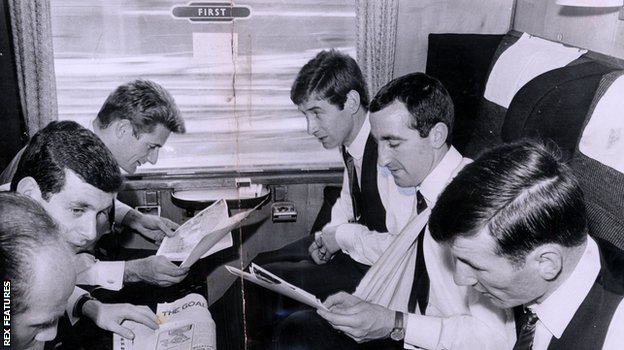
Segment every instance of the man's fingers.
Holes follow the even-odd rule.
[[[353,315],[349,315],[339,314],[332,312],[328,312],[317,308],[317,313],[323,318],[329,322],[334,328],[338,329],[339,327],[342,328],[341,331],[345,331],[343,329],[349,328],[353,328],[354,324],[354,320]]]
[[[130,305],[133,307],[128,310],[128,312],[125,318],[142,324],[152,329],[156,330],[159,326],[156,320],[156,316],[148,307],[142,306],[138,307]]]
[[[177,277],[184,276],[189,272],[189,268],[187,267],[182,267],[184,268],[179,267],[172,263],[168,261],[163,261],[165,262],[159,263],[159,264],[156,268],[157,273],[173,277]]]
[[[160,275],[158,278],[157,284],[160,286],[166,287],[181,282],[187,276],[185,275],[180,276]]]
[[[129,329],[118,324],[114,322],[111,322],[111,323],[108,330],[121,336],[128,339],[134,339],[135,336],[133,332]]]
[[[316,242],[312,242],[308,248],[308,251],[311,256],[312,256],[314,252],[318,249],[318,244],[317,246]]]
[[[164,231],[167,236],[172,236],[174,235],[174,231],[178,229],[180,225],[176,223],[169,219],[165,218],[161,218],[161,221],[164,222],[164,223],[168,230]]]
[[[158,229],[150,229],[144,228],[141,233],[144,236],[155,241],[162,241],[165,236],[165,235],[162,230]]]
[[[323,304],[328,308],[330,308],[335,305],[344,303],[347,297],[348,293],[344,292],[338,292],[327,297]]]
[[[314,262],[318,265],[322,264],[325,262],[321,260],[319,256],[318,251],[313,251],[310,255],[310,256]]]

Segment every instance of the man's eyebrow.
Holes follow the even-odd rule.
[[[382,135],[380,139],[379,137],[379,140],[386,141],[395,140],[404,141],[407,139],[402,137],[401,137],[397,135],[384,135],[383,137]]]
[[[32,324],[32,327],[41,328],[45,328],[54,325],[62,315],[64,314],[61,313],[54,315],[45,319],[39,320]]]
[[[470,261],[464,258],[458,257],[455,258],[465,264],[466,264],[475,269],[479,270],[483,270],[484,269],[476,265]]]
[[[307,111],[312,111],[321,110],[323,109],[319,106],[313,106],[304,110]]]
[[[81,200],[75,200],[68,203],[72,206],[75,206],[83,208],[94,208],[92,207],[94,206],[89,203],[85,202]]]

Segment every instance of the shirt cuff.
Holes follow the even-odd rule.
[[[123,281],[125,265],[125,261],[96,261],[90,268],[78,274],[77,279],[77,284],[81,284],[99,286],[105,289],[116,291],[120,290],[123,286]]]
[[[354,251],[355,243],[357,240],[357,236],[362,230],[363,225],[358,224],[346,223],[340,225],[337,227],[335,237],[338,244],[342,251],[348,254]]]
[[[75,287],[73,292],[70,296],[68,300],[66,309],[66,313],[72,325],[79,321],[80,318],[73,316],[73,312],[75,305],[82,295],[89,294],[88,292],[78,287]]]
[[[414,348],[410,346],[431,350],[438,349],[438,347],[442,326],[442,319],[437,317],[429,316],[424,316],[416,314],[408,314],[408,319],[406,327],[406,332],[404,340],[405,348]]]
[[[130,210],[134,210],[129,206],[116,199],[115,202],[115,220],[116,224],[121,224],[123,220]]]

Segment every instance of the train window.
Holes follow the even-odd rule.
[[[162,150],[157,165],[144,165],[142,172],[243,171],[328,168],[341,165],[339,153],[325,151],[317,141],[306,133],[305,119],[291,102],[289,96],[290,87],[300,67],[322,49],[337,48],[355,57],[355,6],[353,0],[243,0],[234,2],[234,6],[245,6],[251,10],[250,16],[229,22],[203,22],[177,18],[172,15],[173,7],[190,5],[182,0],[145,1],[141,0],[51,0],[55,66],[60,119],[72,119],[88,127],[106,97],[119,84],[139,77],[156,81],[173,94],[185,118],[188,133],[181,135],[172,135]]]

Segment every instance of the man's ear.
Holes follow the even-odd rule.
[[[113,127],[114,129],[115,136],[119,139],[121,139],[129,135],[132,135],[133,131],[132,125],[130,121],[126,119],[120,119],[113,121],[109,127]]]
[[[533,259],[537,266],[540,276],[547,281],[553,281],[560,275],[563,265],[563,253],[560,246],[553,244],[546,244],[539,247],[531,253]]]
[[[433,148],[438,149],[445,145],[447,140],[448,134],[448,128],[443,122],[439,122],[433,126],[429,134],[429,138]]]
[[[33,199],[38,202],[43,199],[41,191],[39,186],[36,180],[32,177],[28,176],[23,178],[19,181],[17,185],[16,192],[27,196]]]
[[[347,97],[344,106],[344,108],[352,114],[354,114],[359,110],[360,106],[360,96],[358,92],[354,90],[350,90],[347,94]]]

